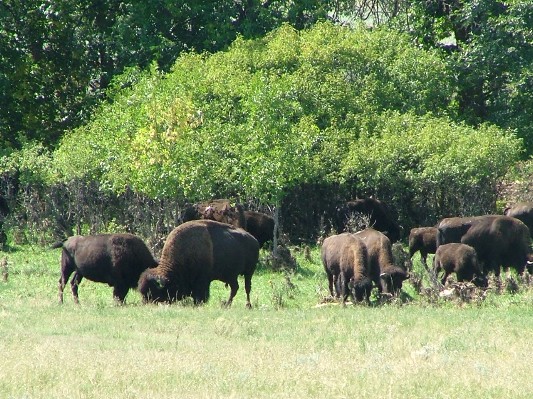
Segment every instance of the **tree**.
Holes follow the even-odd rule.
[[[533,116],[523,110],[531,108],[533,95],[533,5],[531,1],[523,0],[503,1],[491,0],[461,1],[455,0],[447,2],[440,0],[412,0],[407,12],[399,15],[395,21],[396,26],[411,33],[417,42],[428,48],[440,48],[446,51],[443,54],[457,74],[457,87],[460,118],[474,125],[489,121],[505,128],[514,129],[523,140],[527,150],[525,155],[531,155],[533,151]]]
[[[162,70],[167,70],[183,51],[215,52],[225,48],[239,35],[249,38],[258,37],[287,21],[302,29],[318,20],[326,18],[327,3],[316,0],[301,2],[267,1],[203,0],[199,1],[139,0],[118,1],[106,0],[58,0],[54,1],[34,0],[23,1],[5,0],[0,3],[0,143],[5,147],[20,148],[27,140],[36,140],[53,147],[65,131],[87,122],[94,105],[104,97],[110,81],[128,67],[148,68],[155,60]]]

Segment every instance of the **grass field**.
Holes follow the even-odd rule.
[[[244,290],[240,289],[231,309],[223,309],[220,304],[229,294],[222,283],[213,282],[210,302],[206,306],[174,305],[142,305],[137,291],[129,291],[125,307],[113,304],[111,287],[83,280],[79,290],[81,306],[74,305],[68,288],[65,293],[65,304],[59,305],[56,298],[60,251],[23,246],[1,256],[8,256],[9,280],[0,284],[0,398],[341,398],[532,398],[531,360],[533,343],[533,290],[524,287],[515,295],[489,293],[484,301],[463,302],[427,299],[417,295],[409,284],[404,289],[414,300],[373,306],[317,306],[326,295],[326,279],[315,247],[310,261],[295,251],[299,266],[294,274],[275,273],[260,267],[253,280],[252,293],[253,310],[245,310]]]

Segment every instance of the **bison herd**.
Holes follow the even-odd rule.
[[[238,277],[243,275],[246,295],[246,306],[251,308],[250,295],[252,278],[258,261],[260,248],[274,239],[275,219],[263,213],[244,210],[242,206],[225,200],[215,200],[207,203],[187,206],[182,215],[183,222],[167,236],[160,259],[155,259],[143,241],[132,234],[106,234],[72,237],[51,247],[62,248],[59,299],[63,303],[63,290],[72,274],[71,285],[74,301],[78,304],[78,285],[83,278],[113,286],[113,296],[118,302],[123,302],[130,288],[137,288],[145,302],[175,302],[190,296],[196,305],[209,300],[210,283],[214,280],[223,281],[231,290],[225,305],[230,306],[239,288]],[[408,240],[410,259],[416,252],[420,252],[422,264],[437,277],[442,272],[440,282],[443,286],[453,272],[458,281],[472,282],[479,287],[487,287],[489,272],[499,279],[501,267],[512,267],[520,274],[533,269],[533,256],[530,231],[533,221],[533,204],[522,204],[505,209],[505,215],[491,215],[444,218],[436,226],[412,228]],[[373,198],[349,202],[339,209],[335,228],[338,234],[331,235],[324,240],[321,247],[321,258],[327,278],[330,295],[345,304],[349,296],[355,302],[369,303],[371,292],[375,288],[380,296],[397,296],[410,273],[405,264],[394,264],[393,243],[400,239],[400,228],[385,204]],[[347,231],[346,222],[351,212],[366,214],[368,225],[354,233]],[[434,254],[431,271],[427,263],[428,254]]]

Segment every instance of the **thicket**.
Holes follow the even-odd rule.
[[[216,197],[230,197],[249,204],[280,207],[283,229],[293,238],[313,238],[339,202],[357,196],[374,195],[392,204],[406,230],[413,225],[432,224],[441,216],[487,212],[495,209],[495,187],[502,175],[521,156],[521,141],[513,133],[488,125],[472,127],[456,121],[458,106],[453,72],[435,50],[425,50],[413,45],[407,36],[388,29],[346,28],[323,23],[302,32],[286,25],[258,40],[237,39],[227,51],[211,54],[183,54],[168,73],[162,72],[154,64],[148,72],[132,69],[113,82],[108,101],[101,104],[89,123],[65,135],[54,153],[39,145],[29,145],[5,161],[2,170],[17,170],[23,222],[36,221],[41,232],[81,230],[121,229],[165,232],[179,220],[179,208],[186,203]],[[6,191],[14,179],[6,177],[3,182]]]

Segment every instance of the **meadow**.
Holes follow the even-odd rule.
[[[8,259],[9,278],[0,283],[0,398],[291,398],[355,397],[364,398],[533,398],[533,382],[530,376],[533,333],[533,289],[523,286],[515,294],[489,292],[484,299],[468,302],[427,297],[417,293],[409,283],[405,285],[404,300],[381,304],[340,307],[323,301],[327,294],[327,284],[320,260],[318,247],[311,249],[310,256],[296,250],[297,269],[291,273],[273,272],[262,261],[252,281],[252,310],[245,309],[243,282],[231,309],[223,309],[221,303],[229,293],[222,283],[213,282],[210,301],[204,306],[195,307],[188,303],[169,305],[142,305],[138,292],[130,291],[123,307],[112,301],[112,288],[83,279],[79,290],[81,306],[74,305],[69,285],[65,291],[65,303],[59,306],[57,295],[60,251],[33,246],[22,246],[0,255]],[[415,269],[421,270],[420,262],[415,258]]]

